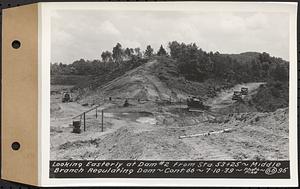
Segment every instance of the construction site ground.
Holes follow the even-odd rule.
[[[72,118],[92,108],[92,105],[85,106],[77,102],[61,103],[61,94],[57,93],[51,94],[51,160],[120,160],[124,159],[139,160],[280,160],[288,159],[288,137],[289,133],[288,122],[288,108],[267,113],[257,112],[241,102],[231,101],[233,91],[238,90],[243,86],[249,88],[249,94],[244,98],[246,102],[262,83],[248,83],[238,85],[228,90],[221,91],[216,97],[209,99],[204,103],[212,107],[207,111],[189,111],[184,101],[178,100],[173,102],[152,100],[148,101],[137,100],[129,100],[129,107],[123,107],[124,99],[101,100],[98,110],[98,116],[94,110],[86,114],[86,131],[83,133],[83,125],[81,134],[73,133]],[[103,110],[103,133],[101,129],[101,110]],[[199,136],[189,137],[196,134],[204,134]],[[64,86],[56,86],[62,90]]]

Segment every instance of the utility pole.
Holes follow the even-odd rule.
[[[103,110],[101,111],[102,113],[102,120],[101,118],[102,125],[101,123],[102,127],[101,130],[103,133],[103,116],[104,118],[103,114]]]
[[[86,131],[86,115],[85,111],[83,115],[84,123],[84,131]]]

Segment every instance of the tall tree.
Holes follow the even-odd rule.
[[[160,48],[157,53],[158,56],[163,56],[167,55],[167,53],[165,49],[164,49],[162,45],[161,44]]]
[[[138,47],[134,49],[135,55],[140,58],[142,58],[142,54],[140,48]]]
[[[154,51],[152,47],[151,47],[149,44],[146,48],[144,55],[145,57],[149,58],[153,56],[153,51]]]
[[[122,61],[123,57],[123,52],[122,47],[120,43],[117,43],[115,47],[113,47],[113,52],[112,56],[115,61],[119,63]]]

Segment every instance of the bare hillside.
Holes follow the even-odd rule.
[[[126,73],[104,84],[98,84],[96,88],[83,87],[79,90],[81,91],[80,100],[82,103],[97,104],[110,97],[112,98],[125,99],[134,99],[156,101],[162,101],[166,100],[179,101],[185,100],[189,95],[201,96],[201,98],[206,99],[213,97],[219,92],[225,89],[231,89],[233,85],[223,81],[209,80],[202,82],[196,82],[185,79],[179,72],[176,63],[167,58],[163,59],[155,58],[138,67],[126,72]]]
[[[187,98],[188,94],[178,91],[175,92],[173,89],[168,87],[168,86],[152,73],[153,68],[160,63],[156,60],[152,60],[134,69],[127,72],[123,75],[101,86],[94,91],[89,91],[88,88],[84,98],[85,101],[92,102],[90,101],[96,102],[108,97],[125,99],[126,98],[132,98],[144,100],[166,100],[172,98],[176,100],[180,98]]]

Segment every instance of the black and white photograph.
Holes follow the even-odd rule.
[[[225,160],[289,160],[289,14],[278,12],[167,11],[83,10],[55,10],[51,18],[51,121],[50,130],[51,150],[51,160]]]

